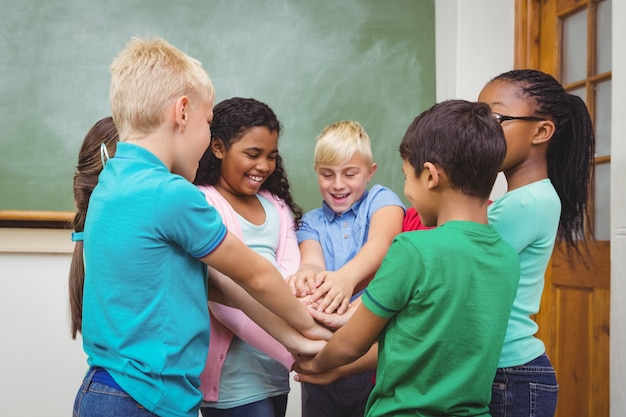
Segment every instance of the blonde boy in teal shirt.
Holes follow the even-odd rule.
[[[132,39],[112,63],[110,96],[112,113],[120,138],[115,157],[108,161],[91,196],[84,231],[84,299],[82,282],[72,287],[72,295],[79,298],[83,307],[81,333],[90,370],[76,396],[73,416],[122,415],[126,416],[197,417],[201,400],[199,376],[205,365],[209,340],[209,317],[207,303],[207,264],[228,275],[263,304],[298,330],[314,338],[320,328],[293,296],[276,268],[227,231],[216,211],[192,183],[201,157],[210,143],[214,89],[208,75],[199,62],[161,39]]]

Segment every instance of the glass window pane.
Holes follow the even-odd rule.
[[[612,83],[609,79],[608,81],[602,82],[596,85],[596,109],[595,122],[596,144],[596,156],[606,156],[610,155],[611,147],[611,122],[612,118],[611,113],[611,87]]]
[[[563,19],[563,50],[562,75],[564,83],[567,84],[584,79],[586,78],[587,46],[587,9],[582,10],[568,16]]]
[[[604,0],[598,4],[597,11],[597,64],[596,73],[598,74],[610,71],[611,69],[611,42],[612,38],[611,34],[612,24],[612,7],[611,0]]]
[[[596,240],[610,240],[610,164],[608,163],[595,165],[595,187],[594,210],[594,217],[595,221],[594,228],[594,236]]]

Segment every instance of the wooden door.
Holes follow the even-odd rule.
[[[516,0],[516,39],[515,68],[536,68],[551,74],[563,84],[566,90],[584,99],[591,113],[596,133],[595,177],[592,185],[589,218],[589,235],[595,239],[590,245],[591,256],[586,265],[580,262],[571,265],[558,246],[555,250],[546,277],[546,283],[539,314],[535,318],[540,328],[538,335],[545,343],[547,352],[555,367],[560,388],[556,417],[609,417],[609,331],[610,245],[609,239],[610,129],[611,111],[610,107],[611,77],[610,59],[611,49],[611,0]]]

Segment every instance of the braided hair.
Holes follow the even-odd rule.
[[[551,119],[555,124],[555,131],[548,145],[547,156],[548,175],[560,198],[562,209],[557,236],[558,240],[565,242],[569,255],[572,251],[581,256],[580,244],[587,250],[585,226],[588,203],[588,192],[592,181],[595,150],[595,140],[592,122],[586,105],[580,97],[566,92],[562,86],[554,77],[541,71],[524,69],[510,71],[497,76],[492,81],[497,80],[517,85],[524,97],[528,98],[537,115]],[[591,230],[591,224],[586,225]]]

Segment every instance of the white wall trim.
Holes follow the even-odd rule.
[[[32,253],[63,254],[72,253],[74,249],[74,244],[71,240],[71,230],[59,229],[40,229],[34,228],[30,229],[8,228],[0,228],[0,253]]]

